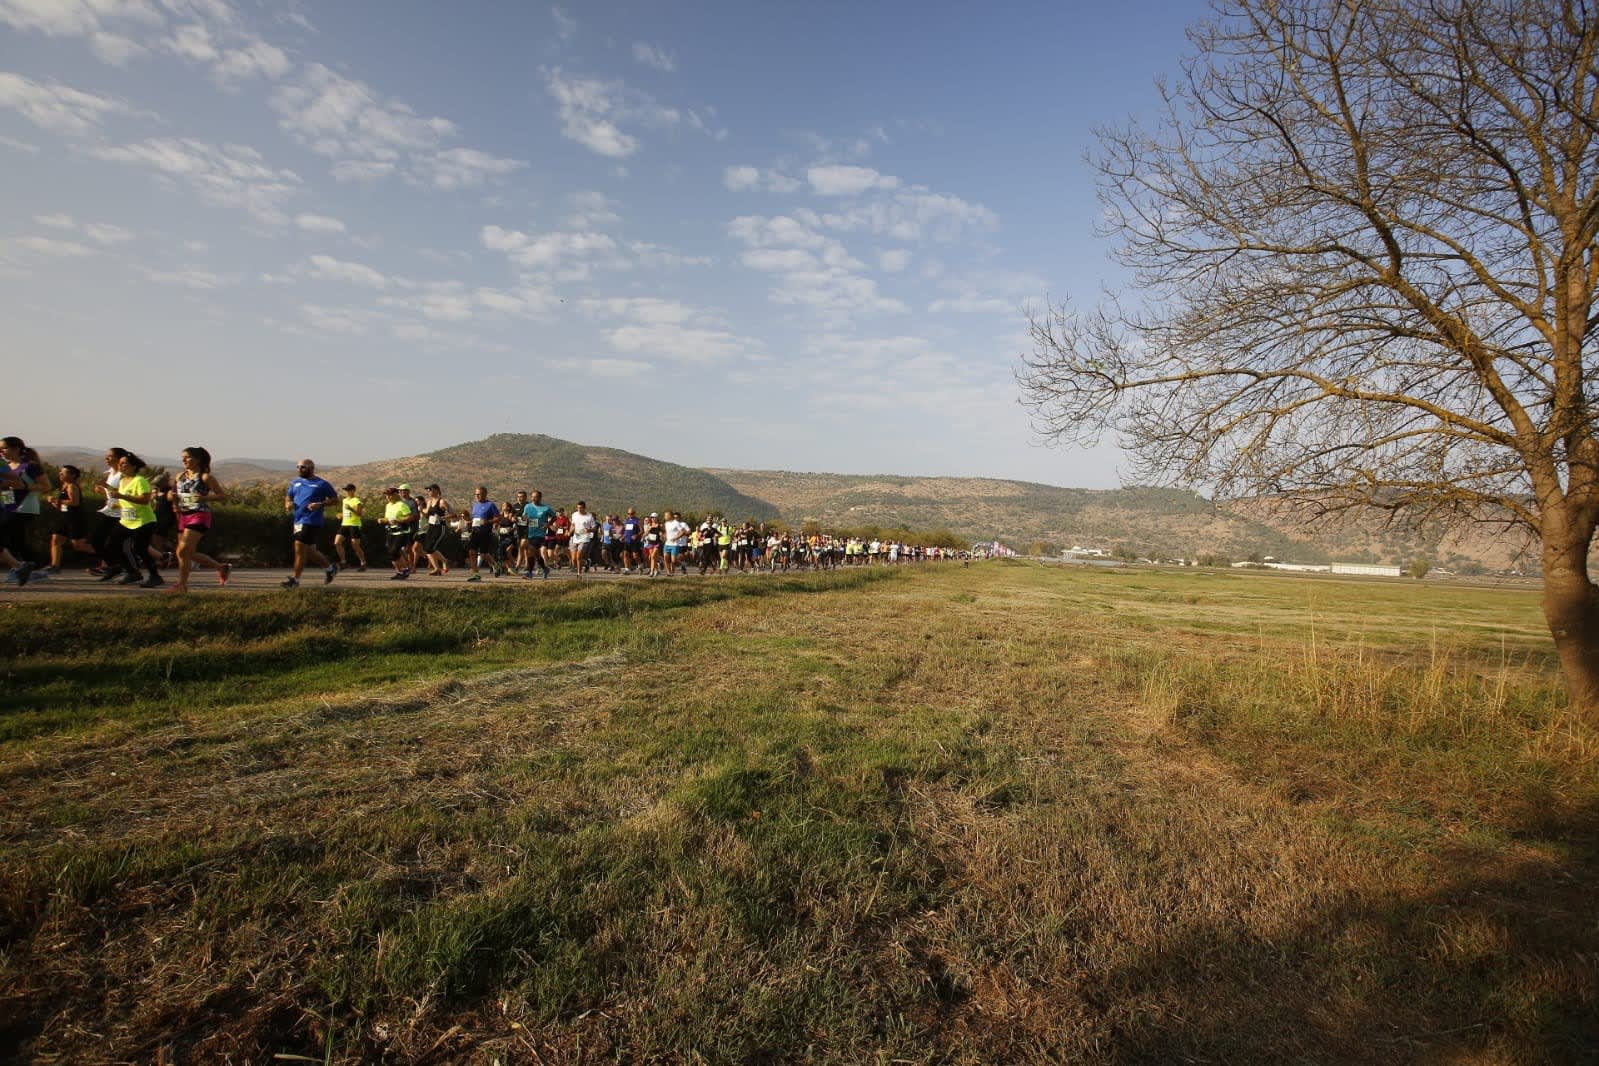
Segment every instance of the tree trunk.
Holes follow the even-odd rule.
[[[1587,574],[1587,556],[1591,537],[1564,530],[1564,536],[1544,538],[1543,607],[1558,653],[1567,687],[1573,703],[1591,718],[1599,720],[1599,589]]]

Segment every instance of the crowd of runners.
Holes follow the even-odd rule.
[[[599,572],[650,577],[884,565],[962,557],[965,552],[892,540],[802,532],[710,515],[696,522],[673,510],[595,514],[582,499],[570,509],[547,506],[540,491],[518,491],[512,499],[495,502],[485,486],[475,488],[470,502],[456,506],[435,483],[416,493],[409,484],[391,485],[369,500],[354,483],[337,489],[305,458],[283,494],[283,508],[291,520],[292,570],[282,586],[297,588],[307,567],[319,569],[328,583],[345,567],[365,571],[369,564],[363,533],[369,522],[382,529],[384,561],[397,582],[419,573],[438,578],[463,569],[469,581],[518,575],[527,580],[565,568],[578,577]],[[104,476],[87,487],[81,469],[65,464],[53,484],[37,453],[17,437],[5,437],[0,489],[0,563],[9,569],[8,582],[22,587],[61,572],[69,552],[90,560],[89,572],[101,581],[186,592],[195,569],[209,570],[225,586],[232,566],[201,551],[215,519],[213,506],[229,498],[211,471],[211,455],[199,445],[183,449],[179,474],[152,477],[140,456],[117,446],[106,451]],[[34,520],[51,521],[47,563],[29,557],[28,534]],[[87,490],[102,502],[93,520],[83,504]],[[334,535],[330,552],[322,551],[330,526]],[[176,568],[170,586],[161,571]]]

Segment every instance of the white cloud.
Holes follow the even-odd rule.
[[[503,252],[517,265],[528,270],[550,275],[560,280],[579,280],[590,277],[593,269],[625,269],[629,264],[621,255],[616,241],[608,235],[591,231],[559,231],[535,236],[494,226],[485,226],[480,232],[480,239],[486,248]]]
[[[147,270],[144,276],[151,281],[164,284],[174,284],[202,291],[210,291],[238,282],[236,277],[220,275],[210,271],[198,268],[187,268],[169,271],[161,271]]]
[[[840,243],[791,216],[742,216],[729,223],[729,234],[750,247],[740,259],[746,267],[774,276],[774,283],[768,297],[777,304],[808,307],[831,319],[862,313],[902,313],[909,310],[901,301],[881,295],[874,280],[857,273],[864,266]]]
[[[443,191],[477,187],[492,179],[503,177],[527,166],[525,161],[497,157],[476,149],[457,147],[442,150],[434,154],[418,156],[413,166],[412,174],[419,183]]]
[[[123,243],[132,240],[135,236],[133,232],[115,225],[104,223],[81,223],[71,215],[64,213],[33,216],[37,224],[51,228],[66,230],[82,234],[101,246]]]
[[[368,266],[319,254],[311,256],[307,262],[309,275],[318,280],[341,282],[381,289],[388,286],[390,280],[384,274]]]
[[[212,64],[212,76],[222,85],[257,77],[276,80],[288,73],[292,65],[286,54],[274,46],[260,40],[254,40],[243,46],[225,50]]]
[[[526,317],[534,316],[549,311],[559,301],[550,290],[527,285],[510,292],[486,287],[477,289],[472,295],[478,306],[494,312]]]
[[[315,214],[303,213],[295,217],[295,225],[303,231],[321,233],[343,233],[347,230],[345,224],[337,218]]]
[[[638,151],[640,141],[621,127],[626,123],[650,128],[667,129],[683,124],[706,133],[718,140],[725,138],[727,131],[714,127],[696,111],[685,111],[659,104],[648,94],[617,81],[570,76],[557,67],[544,71],[547,89],[556,102],[562,135],[608,158],[625,158]]]
[[[612,347],[624,353],[656,357],[681,362],[700,364],[746,359],[759,353],[756,341],[722,330],[697,328],[674,323],[623,326],[604,331],[603,336]]]
[[[27,142],[4,136],[0,136],[0,144],[11,149],[30,155],[38,155],[40,150],[37,146]]]
[[[763,188],[768,191],[781,194],[792,193],[800,188],[801,183],[796,179],[773,170],[763,170],[752,166],[742,165],[725,168],[723,176],[723,185],[732,191],[745,191]]]
[[[82,228],[84,233],[92,240],[99,244],[106,245],[124,243],[133,239],[134,235],[131,231],[114,225],[102,223],[87,223]]]
[[[701,316],[700,312],[678,301],[651,297],[613,298],[583,300],[582,308],[589,313],[607,317],[618,317],[649,325],[674,325],[687,323]]]
[[[880,173],[872,168],[847,165],[814,166],[807,170],[806,177],[813,191],[819,195],[828,196],[852,196],[875,190],[890,190],[898,188],[901,184],[898,178]]]
[[[39,32],[49,36],[85,36],[101,30],[107,22],[125,21],[157,26],[163,22],[163,17],[157,8],[145,0],[0,0],[0,22],[17,29]]]
[[[570,194],[567,198],[570,213],[567,219],[567,225],[579,229],[586,229],[620,223],[621,217],[614,211],[616,203],[597,191],[586,190]]]
[[[501,158],[474,148],[442,146],[459,131],[448,118],[421,116],[400,100],[383,98],[366,83],[345,77],[320,64],[310,64],[292,84],[281,86],[271,97],[271,106],[278,113],[280,129],[310,150],[333,160],[332,175],[339,181],[373,181],[402,170],[416,184],[445,191],[476,187],[526,166],[524,161]]]
[[[95,32],[88,37],[91,50],[101,61],[113,66],[122,66],[135,58],[148,54],[148,49],[143,45],[123,35],[107,32]]]
[[[344,307],[331,307],[317,304],[307,303],[300,306],[301,314],[311,326],[321,331],[353,336],[365,335],[381,316],[367,309]]]
[[[94,250],[78,242],[51,237],[35,236],[8,239],[1,247],[8,246],[40,255],[68,258],[82,257],[92,255]]]
[[[998,227],[998,217],[988,208],[951,195],[936,193],[922,186],[911,186],[890,191],[889,196],[869,202],[856,204],[837,212],[820,214],[801,209],[794,214],[814,224],[843,232],[867,231],[897,240],[912,241],[927,239],[943,241],[957,240],[972,232],[986,232]]]
[[[555,24],[557,37],[562,41],[568,41],[574,37],[578,31],[579,27],[578,21],[560,6],[552,6],[550,10],[551,16]]]
[[[688,266],[702,266],[711,264],[712,260],[708,257],[686,255],[649,242],[635,241],[628,244],[628,250],[639,266],[648,269],[667,269]]]
[[[545,365],[553,370],[576,372],[609,379],[623,379],[633,377],[653,369],[650,363],[637,360],[606,358],[580,359],[572,358],[547,361]]]
[[[912,257],[909,251],[901,249],[883,251],[879,253],[879,264],[881,269],[888,273],[898,273],[904,271],[909,265]]]
[[[73,89],[54,82],[42,83],[8,72],[0,72],[0,107],[9,107],[40,128],[66,134],[84,134],[97,127],[107,116],[116,115],[142,116],[147,115],[123,101]]]
[[[670,73],[676,71],[676,59],[674,55],[663,48],[643,42],[635,42],[632,47],[632,53],[635,60],[644,65],[660,71]]]
[[[940,298],[929,303],[927,310],[934,313],[950,312],[961,313],[1019,313],[1019,305],[994,297],[986,297],[974,292],[967,292],[952,298]]]
[[[93,148],[88,153],[98,158],[150,168],[170,178],[188,182],[208,203],[245,210],[262,222],[275,225],[288,221],[281,204],[299,191],[300,179],[293,171],[270,167],[256,150],[238,145],[215,146],[194,139],[158,138],[134,144]]]

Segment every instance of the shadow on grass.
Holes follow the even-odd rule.
[[[1470,856],[1456,859],[1454,875],[1423,896],[1400,900],[1347,902],[1318,913],[1284,938],[1258,939],[1221,924],[1196,927],[1105,979],[1107,1001],[1130,998],[1164,1007],[1114,1025],[1105,1058],[1111,1062],[1244,1061],[1350,1062],[1381,1061],[1599,1062],[1599,803],[1565,815],[1535,814],[1522,820],[1517,839],[1550,847],[1564,856],[1559,863],[1528,859],[1473,871]]]

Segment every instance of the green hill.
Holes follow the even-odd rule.
[[[581,498],[597,513],[620,512],[633,505],[642,512],[671,508],[695,512],[714,511],[736,519],[766,520],[779,517],[774,505],[746,494],[709,472],[662,461],[616,449],[578,444],[544,435],[505,433],[415,456],[326,470],[322,474],[339,486],[352,480],[369,495],[387,485],[409,483],[416,489],[437,481],[453,505],[460,507],[470,501],[473,487],[486,484],[493,499],[503,500],[519,489],[540,490],[549,505],[571,508]]]

